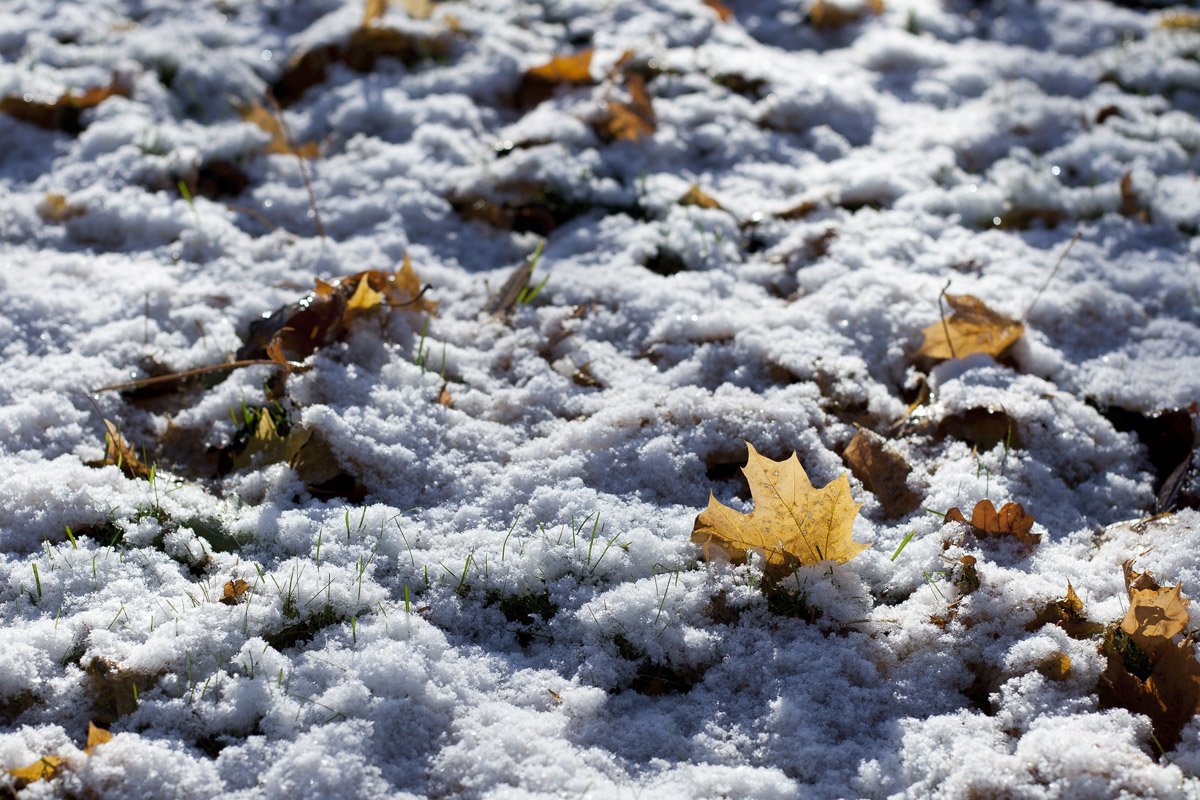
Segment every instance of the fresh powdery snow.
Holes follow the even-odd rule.
[[[1093,622],[1120,621],[1128,606],[1122,562],[1200,597],[1200,528],[1194,471],[1164,500],[1170,453],[1187,455],[1200,387],[1200,24],[1154,2],[1014,0],[513,0],[392,1],[363,37],[362,0],[2,0],[0,13],[0,341],[0,769],[62,758],[52,778],[27,783],[0,771],[0,792],[27,798],[1179,798],[1200,796],[1200,722],[1163,754],[1147,716],[1099,701],[1100,642],[1034,619],[1072,585]],[[794,452],[818,487],[841,475],[856,424],[881,434],[911,468],[906,483],[921,505],[896,517],[854,476],[854,539],[872,546],[852,562],[803,567],[768,599],[760,565],[706,562],[690,533],[709,496],[748,512],[744,441],[777,460]],[[356,319],[279,384],[269,364],[203,375],[158,391],[98,390],[113,383],[233,361],[257,319],[298,301],[322,281],[402,266],[406,254],[438,313],[377,308]],[[943,292],[971,295],[1027,327],[1010,352],[935,362],[915,356]],[[941,515],[984,499],[1023,503],[1043,541],[1035,547],[984,539]],[[312,431],[311,465],[257,454],[230,464],[263,406],[280,431]],[[274,88],[292,142],[320,149],[303,162],[240,112]],[[590,48],[589,79],[523,83],[524,71]],[[106,418],[155,470],[150,480],[104,462]],[[541,247],[523,302],[487,312],[501,285]],[[64,100],[104,86],[118,91],[82,111]],[[606,120],[629,113],[643,135],[614,136]],[[85,755],[89,720],[115,735]]]

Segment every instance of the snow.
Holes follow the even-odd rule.
[[[1108,410],[1148,415],[1200,401],[1199,32],[1161,27],[1155,4],[891,1],[856,22],[822,32],[807,22],[809,3],[738,0],[728,23],[694,0],[526,3],[447,0],[421,21],[393,2],[379,25],[422,35],[450,33],[448,54],[407,64],[383,57],[365,74],[338,63],[283,114],[297,142],[317,141],[324,156],[307,164],[322,236],[297,158],[259,152],[268,137],[236,112],[265,91],[296,52],[344,41],[362,18],[358,0],[12,0],[0,13],[0,94],[50,99],[123,77],[132,91],[84,112],[77,136],[0,118],[0,727],[0,769],[60,754],[68,768],[18,796],[465,798],[1200,797],[1200,723],[1190,722],[1175,750],[1159,755],[1146,717],[1099,706],[1097,642],[1026,624],[1071,581],[1092,621],[1120,620],[1127,604],[1120,564],[1129,559],[1194,599],[1200,592],[1200,512],[1190,509],[1142,523],[1156,508],[1152,452]],[[234,439],[241,406],[263,406],[268,366],[243,367],[209,389],[155,405],[96,388],[145,375],[151,363],[176,372],[230,360],[254,320],[304,296],[315,280],[399,267],[406,253],[440,307],[437,318],[401,310],[362,319],[288,378],[285,404],[367,492],[360,500],[315,497],[293,467],[275,463],[221,476],[195,465]],[[856,423],[889,436],[924,507],[894,520],[854,477],[855,539],[873,546],[851,563],[799,569],[804,605],[793,617],[770,612],[752,566],[704,563],[689,534],[709,494],[744,511],[744,440],[776,459],[795,451],[816,486],[836,478]],[[913,358],[945,287],[1026,322],[1026,334],[1000,362],[981,354],[927,369],[931,401],[908,415],[925,368]],[[1023,503],[1044,540],[1032,551],[958,535],[935,514],[985,498]],[[642,142],[601,142],[591,125],[628,93],[607,77],[627,50],[648,71],[657,131]],[[467,219],[454,208],[465,197],[527,203],[540,190],[575,211],[545,237]],[[523,70],[592,45],[594,86],[563,87],[523,114],[510,101]],[[488,298],[540,244],[541,295],[503,320],[484,313]],[[982,408],[1008,416],[1014,439],[986,449],[935,430],[948,416]],[[158,464],[153,483],[87,464],[103,457],[105,417]],[[175,187],[218,159],[237,165],[248,179],[240,193],[184,198]],[[981,587],[962,596],[948,575],[962,556],[976,557]],[[38,210],[52,193],[83,211],[59,222]],[[84,755],[88,719],[103,721],[116,737]],[[216,602],[236,578],[251,584],[245,603]],[[1038,670],[1058,652],[1072,661],[1063,681]],[[679,205],[693,183],[723,208]],[[1140,214],[1127,212],[1126,173]]]

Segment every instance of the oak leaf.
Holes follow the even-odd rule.
[[[710,493],[708,506],[695,519],[692,541],[702,546],[705,559],[711,560],[722,555],[731,561],[744,561],[750,551],[760,552],[764,559],[764,571],[775,580],[785,577],[798,565],[813,565],[828,559],[844,564],[870,546],[851,539],[853,522],[861,505],[853,501],[846,472],[820,490],[813,487],[794,453],[785,461],[779,462],[763,457],[747,442],[748,454],[747,465],[741,469],[749,484],[756,510],[747,515],[723,505]]]
[[[1032,515],[1027,514],[1021,504],[1012,502],[1006,503],[998,512],[990,500],[985,499],[978,502],[974,508],[969,522],[957,507],[951,508],[945,516],[945,523],[960,522],[970,525],[980,536],[995,538],[1011,537],[1026,545],[1038,545],[1041,540],[1041,535],[1032,533],[1031,529],[1035,521]]]
[[[916,355],[937,359],[962,358],[980,351],[997,358],[1024,334],[1024,326],[1021,322],[998,313],[989,308],[979,299],[970,295],[953,295],[948,293],[944,296],[953,310],[952,315],[923,329],[924,340]]]

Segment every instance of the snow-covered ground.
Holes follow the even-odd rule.
[[[1099,642],[1031,622],[1072,583],[1090,619],[1108,624],[1126,613],[1123,561],[1200,596],[1195,480],[1183,482],[1177,514],[1140,525],[1114,523],[1148,516],[1183,436],[1152,415],[1200,400],[1200,31],[1185,18],[1144,3],[916,0],[814,6],[806,0],[726,0],[731,16],[698,0],[450,0],[431,7],[393,2],[374,26],[410,52],[364,61],[360,0],[6,0],[0,4],[0,92],[11,110],[114,83],[120,90],[89,111],[52,110],[47,129],[0,114],[0,769],[58,754],[66,767],[19,796],[454,798],[1198,797],[1200,728],[1194,720],[1164,756],[1146,717],[1098,704]],[[799,569],[789,615],[767,607],[756,567],[707,564],[689,536],[709,494],[747,511],[744,440],[776,460],[795,452],[817,486],[838,477],[856,423],[888,438],[923,506],[894,519],[856,476],[854,538],[873,545],[853,562]],[[309,466],[228,462],[275,369],[252,365],[160,394],[94,390],[107,384],[232,360],[258,317],[298,301],[321,280],[399,267],[406,253],[439,312],[368,311],[288,377],[273,418],[312,435]],[[1025,336],[998,362],[983,354],[931,366],[914,358],[944,287],[1021,318],[1077,231],[1082,235],[1027,315]],[[1022,502],[1043,538],[1035,549],[981,540],[938,514],[985,499]],[[238,112],[274,85],[295,143],[315,142],[321,155],[302,165]],[[524,71],[589,47],[591,79],[531,94]],[[600,135],[617,102],[635,105],[642,78],[656,129],[637,141]],[[108,418],[156,470],[151,481],[101,465]],[[533,301],[489,315],[489,299],[540,244]],[[306,51],[331,62],[301,89],[278,79]],[[88,720],[104,724],[116,738],[84,755]],[[219,602],[227,582],[247,582],[237,604]],[[962,578],[964,555],[975,557],[979,588]],[[716,203],[681,204],[693,184]],[[1045,666],[1068,655],[1065,676]]]

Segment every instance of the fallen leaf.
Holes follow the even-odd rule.
[[[1088,620],[1083,609],[1083,604],[1068,580],[1067,592],[1062,600],[1050,601],[1026,627],[1026,631],[1033,632],[1048,624],[1058,625],[1073,639],[1087,639],[1104,631],[1104,624]]]
[[[1068,655],[1060,651],[1054,651],[1036,664],[1036,670],[1050,680],[1063,681],[1069,677],[1072,662]]]
[[[104,460],[92,463],[99,466],[116,465],[129,479],[149,479],[152,472],[151,468],[146,466],[137,456],[132,446],[126,442],[117,427],[110,421],[104,418],[105,432],[105,446],[106,450]]]
[[[869,491],[875,494],[887,517],[893,519],[906,515],[919,507],[922,498],[907,486],[906,479],[912,469],[902,456],[888,448],[882,436],[860,427],[842,456],[853,475],[858,478]]]
[[[316,142],[310,141],[300,145],[290,142],[282,127],[279,117],[256,100],[249,105],[243,106],[239,112],[242,120],[254,124],[272,137],[263,148],[263,153],[293,155],[309,159],[319,158],[320,152]]]
[[[1136,218],[1143,222],[1149,222],[1149,216],[1141,207],[1139,194],[1133,186],[1131,171],[1126,171],[1122,176],[1119,183],[1120,201],[1120,213],[1127,218]]]
[[[677,201],[680,206],[695,206],[708,209],[723,209],[720,203],[699,188],[698,184],[692,184],[688,191]]]
[[[219,600],[222,604],[233,606],[242,602],[243,596],[250,590],[250,586],[244,579],[236,579],[228,582],[224,585],[222,596]]]
[[[742,471],[749,485],[755,508],[751,514],[745,515],[719,503],[711,493],[708,506],[695,520],[692,541],[702,546],[705,559],[712,560],[721,555],[734,562],[744,561],[751,550],[761,553],[765,561],[764,570],[775,579],[787,576],[796,565],[813,565],[829,559],[844,564],[870,546],[851,540],[853,522],[861,505],[853,501],[846,472],[822,489],[814,489],[794,452],[787,461],[777,462],[762,456],[747,442],[748,460]]]
[[[1022,323],[993,311],[977,298],[969,295],[954,295],[946,293],[945,298],[953,310],[952,315],[923,329],[924,340],[916,355],[939,359],[962,358],[980,351],[997,358],[1023,335],[1024,327]]]
[[[1195,644],[1191,633],[1176,643],[1172,638],[1187,629],[1188,624],[1187,601],[1181,595],[1179,586],[1169,589],[1160,588],[1150,573],[1138,573],[1132,570],[1132,560],[1122,565],[1131,603],[1125,618],[1107,629],[1100,651],[1108,660],[1097,687],[1101,708],[1118,706],[1148,716],[1153,724],[1155,737],[1164,751],[1172,749],[1178,741],[1182,729],[1200,709],[1200,666],[1195,655]]]
[[[937,424],[935,435],[940,439],[949,437],[970,443],[982,451],[988,451],[998,444],[1003,443],[1006,450],[1020,446],[1020,440],[1013,420],[1005,411],[982,407],[976,407],[958,411],[944,416]]]
[[[866,0],[862,2],[851,3],[844,0],[840,2],[830,2],[830,0],[816,0],[810,8],[809,13],[809,21],[816,28],[826,30],[840,27],[860,20],[869,13],[876,15],[882,14],[885,9],[883,0]]]
[[[452,408],[452,398],[446,384],[443,384],[439,391],[437,402],[447,408]]]
[[[30,100],[25,94],[13,94],[0,98],[0,112],[47,130],[58,130],[73,134],[79,133],[83,128],[81,117],[83,111],[95,107],[113,95],[129,96],[129,88],[115,75],[107,86],[90,88],[80,95],[65,94],[51,101]]]
[[[365,0],[364,5],[364,11],[362,21],[362,27],[368,27],[383,17],[389,0]]]
[[[31,764],[24,767],[4,770],[18,780],[19,786],[41,780],[50,780],[59,774],[63,767],[63,760],[60,756],[46,756]]]
[[[733,17],[733,12],[729,7],[717,0],[703,0],[704,4],[716,12],[718,17],[721,22],[726,22]]]
[[[1026,514],[1021,503],[1008,502],[998,512],[990,500],[985,499],[978,502],[974,508],[969,523],[957,507],[949,509],[945,517],[944,523],[961,522],[969,525],[981,536],[995,538],[1013,538],[1026,545],[1034,546],[1041,542],[1041,534],[1032,534],[1031,529],[1035,521],[1032,515]]]
[[[61,223],[67,220],[84,214],[88,210],[85,205],[68,202],[66,196],[62,194],[47,192],[42,200],[38,205],[36,209],[39,215],[44,221],[52,223]]]
[[[88,729],[87,744],[84,752],[90,755],[95,747],[111,740],[113,736],[110,732],[95,725],[93,722],[89,721]]]
[[[644,76],[636,73],[627,74],[625,86],[630,96],[630,102],[610,100],[606,102],[608,114],[597,123],[597,133],[605,140],[621,139],[636,142],[653,134],[656,130],[655,117],[650,97],[646,89]]]
[[[1159,26],[1166,29],[1185,30],[1200,30],[1200,14],[1192,11],[1176,10],[1166,12],[1159,20]]]
[[[558,87],[590,85],[594,82],[590,74],[591,60],[594,52],[594,48],[588,48],[577,53],[568,55],[555,55],[546,63],[529,69],[524,72],[513,96],[513,105],[520,109],[527,109],[537,105],[553,96]]]
[[[280,435],[270,412],[264,409],[260,412],[256,428],[243,449],[232,457],[232,470],[242,470],[254,464],[261,466],[273,463],[282,462],[290,463],[308,441],[311,431],[301,427],[292,428],[284,437]]]
[[[511,315],[516,305],[521,292],[528,286],[534,266],[534,262],[532,258],[526,260],[512,270],[505,282],[491,297],[484,309],[489,316],[500,318],[505,318]]]
[[[356,318],[376,309],[419,311],[436,317],[438,303],[425,297],[425,292],[406,252],[403,264],[395,273],[378,270],[363,271],[328,283],[317,278],[315,289],[305,297],[261,318],[251,325],[245,345],[238,351],[237,358],[241,360],[269,358],[285,366],[303,359],[343,336]]]

